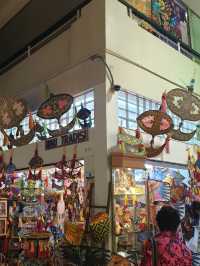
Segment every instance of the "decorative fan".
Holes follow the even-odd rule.
[[[154,145],[154,140],[155,136],[166,134],[167,134],[171,131],[173,127],[173,123],[171,117],[162,111],[156,110],[150,110],[143,113],[137,118],[137,122],[140,128],[142,128],[144,131],[152,136],[151,142],[149,147],[145,146],[146,152],[147,157],[154,157],[159,155],[164,149],[170,137],[168,135],[164,143],[161,147],[155,148]]]
[[[171,137],[176,140],[184,141],[188,141],[195,135],[196,131],[197,130],[195,130],[190,133],[185,133],[181,131],[181,129],[183,125],[184,120],[192,121],[196,121],[200,120],[200,102],[199,98],[193,95],[193,87],[188,87],[188,91],[179,88],[175,89],[172,90],[167,93],[167,105],[171,112],[172,112],[176,115],[181,118],[181,121],[178,129],[172,129],[171,132]]]

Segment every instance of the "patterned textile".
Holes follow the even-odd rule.
[[[157,248],[157,252],[158,266],[192,266],[192,258],[191,253],[187,248],[185,244],[180,239],[177,234],[174,234],[170,232],[164,232],[159,234],[155,237],[155,239]],[[144,254],[144,258],[141,264],[141,266],[153,266],[152,263],[152,250],[151,243],[148,241],[145,246]]]

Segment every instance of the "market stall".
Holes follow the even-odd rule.
[[[123,252],[124,256],[128,256],[130,252],[135,252],[137,262],[142,254],[142,249],[143,241],[148,239],[154,235],[157,231],[156,220],[156,215],[158,211],[163,205],[168,204],[176,208],[179,212],[181,219],[185,218],[185,207],[189,200],[190,188],[189,181],[190,179],[187,167],[186,165],[178,165],[147,159],[144,150],[144,145],[139,134],[136,130],[136,136],[131,135],[120,127],[118,137],[118,146],[113,150],[112,157],[112,174],[113,192],[112,197],[113,201],[113,229],[114,233],[113,242],[113,247],[114,251],[119,253]]]

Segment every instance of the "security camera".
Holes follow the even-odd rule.
[[[113,85],[112,89],[117,92],[121,90],[121,86],[119,85]]]

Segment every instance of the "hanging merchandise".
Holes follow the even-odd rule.
[[[9,146],[7,147],[12,148],[14,146],[18,147],[19,146],[25,145],[31,142],[35,135],[35,127],[32,119],[32,122],[29,133],[25,135],[23,128],[20,124],[22,121],[26,116],[28,112],[28,108],[26,102],[22,99],[9,98],[1,97],[0,100],[1,107],[0,118],[0,128],[2,133],[4,137],[4,146]],[[6,131],[4,130],[14,128],[12,127],[17,127],[16,136],[14,136],[12,132],[9,136]]]
[[[84,226],[82,224],[78,224],[67,222],[66,221],[65,228],[65,236],[67,241],[72,245],[80,245],[83,237],[84,231]]]
[[[9,164],[7,165],[6,172],[6,187],[10,187],[13,183],[17,176],[16,173],[16,167],[14,163],[13,162],[13,150],[10,150],[10,155]]]
[[[0,151],[0,189],[3,190],[1,189],[5,188],[5,179],[6,169],[6,165],[4,161],[4,157],[2,151]]]
[[[110,262],[109,262],[108,266],[131,266],[131,264],[128,259],[123,257],[119,255],[113,255]]]
[[[91,111],[84,107],[82,103],[81,105],[81,109],[78,111],[76,116],[78,120],[79,124],[80,125],[82,129],[87,128],[91,128],[92,124],[91,117]],[[81,122],[82,121],[84,122]]]
[[[58,122],[59,129],[57,130],[51,130],[47,129],[49,134],[52,136],[64,135],[65,134],[74,127],[76,121],[75,117],[67,126],[63,127],[61,123],[61,118],[64,113],[68,112],[71,107],[73,102],[73,98],[71,95],[67,94],[61,94],[53,95],[55,94],[50,94],[50,96],[46,101],[41,104],[39,108],[37,113],[38,117],[45,119],[56,119]]]
[[[142,142],[141,136],[138,128],[136,131],[136,136],[129,135],[124,129],[120,127],[119,129],[118,138],[118,147],[121,152],[129,153],[127,152],[129,152],[137,156],[145,157],[145,147]]]
[[[200,151],[199,147],[194,146],[193,148],[188,149],[188,169],[190,174],[191,182],[191,193],[190,198],[191,196],[191,201],[200,201]]]
[[[9,129],[13,127],[18,127],[21,122],[26,116],[28,111],[26,102],[22,99],[17,99],[9,97],[9,98],[4,97],[0,97],[0,103],[1,107],[0,116],[0,128],[3,129]]]
[[[176,140],[184,141],[188,141],[193,138],[196,132],[196,129],[193,131],[189,133],[185,133],[181,131],[182,125],[183,127],[184,120],[192,121],[196,121],[200,120],[200,101],[198,97],[194,95],[193,96],[193,92],[194,80],[190,81],[192,82],[191,86],[188,86],[188,90],[187,91],[183,89],[178,88],[172,90],[167,93],[167,105],[171,112],[173,113],[181,119],[178,129],[173,128],[170,133],[172,138]]]
[[[59,124],[60,124],[60,120],[61,116],[69,110],[73,102],[73,98],[71,95],[65,94],[57,94],[59,95],[50,94],[50,96],[46,101],[41,104],[38,110],[37,115],[42,118],[45,119],[57,119]]]
[[[152,110],[146,111],[143,113],[137,118],[137,122],[140,128],[152,136],[151,143],[150,141],[150,146],[145,145],[146,152],[146,156],[149,157],[155,157],[159,155],[164,149],[170,138],[170,136],[169,135],[166,137],[163,145],[159,147],[155,147],[154,142],[155,137],[161,135],[169,134],[173,127],[173,122],[170,116],[164,112],[165,110],[165,102],[163,97],[162,99],[162,103],[160,109],[161,110]]]
[[[58,223],[62,232],[64,232],[64,226],[65,210],[65,203],[63,197],[64,192],[63,190],[60,194],[60,198],[57,204],[57,213]]]
[[[36,170],[34,169],[41,168],[43,166],[43,162],[44,162],[42,158],[38,155],[38,144],[36,144],[36,146],[35,150],[34,155],[29,162],[29,164],[30,168]]]
[[[77,145],[74,146],[73,158],[70,160],[66,162],[66,164],[67,176],[71,179],[75,179],[80,177],[81,175],[81,169],[83,166],[84,165],[80,162],[81,161],[77,159]]]
[[[103,212],[99,213],[98,213],[92,218],[89,228],[90,226],[90,230],[93,236],[96,241],[101,242],[107,237],[110,230],[111,224],[111,222],[109,218],[107,213]]]

